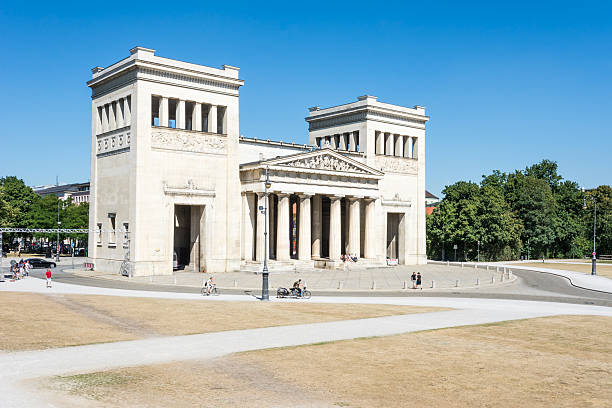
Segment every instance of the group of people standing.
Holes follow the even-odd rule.
[[[421,272],[413,272],[411,276],[412,288],[413,289],[415,289],[420,288],[422,291],[422,277],[420,273]]]
[[[16,262],[10,265],[10,271],[12,275],[12,279],[18,280],[29,276],[29,273],[33,266],[27,261],[22,259],[18,262]]]

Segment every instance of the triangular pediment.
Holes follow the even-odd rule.
[[[325,148],[319,150],[266,160],[261,162],[261,165],[268,166],[290,167],[304,169],[309,169],[321,171],[328,171],[338,173],[350,173],[374,176],[382,176],[383,173],[360,162],[329,148]]]

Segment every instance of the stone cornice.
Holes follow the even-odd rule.
[[[370,120],[386,122],[401,122],[402,125],[414,127],[423,128],[429,117],[421,115],[407,113],[391,109],[373,106],[363,106],[361,107],[353,107],[348,109],[326,113],[319,115],[306,117],[305,119],[309,124],[310,131],[323,129],[342,125],[352,123],[362,122],[366,120]]]

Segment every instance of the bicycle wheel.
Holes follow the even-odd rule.
[[[202,289],[201,287],[201,293],[203,296],[207,296],[208,294],[207,290],[204,286]]]
[[[219,295],[219,291],[218,291],[217,287],[214,287],[211,292],[212,295]]]
[[[304,290],[302,296],[305,299],[310,299],[311,297],[311,292],[307,290]]]

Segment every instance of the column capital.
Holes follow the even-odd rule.
[[[297,194],[301,199],[310,198],[314,196],[316,194],[312,193],[310,193],[304,192],[306,193],[297,193]]]
[[[351,201],[360,200],[360,199],[364,199],[364,196],[348,196],[347,199]]]
[[[331,199],[336,200],[341,199],[345,197],[345,195],[341,194],[336,194],[328,196],[330,199],[331,201]]]
[[[289,196],[295,193],[284,191],[275,191],[275,194],[279,196],[280,197]]]

